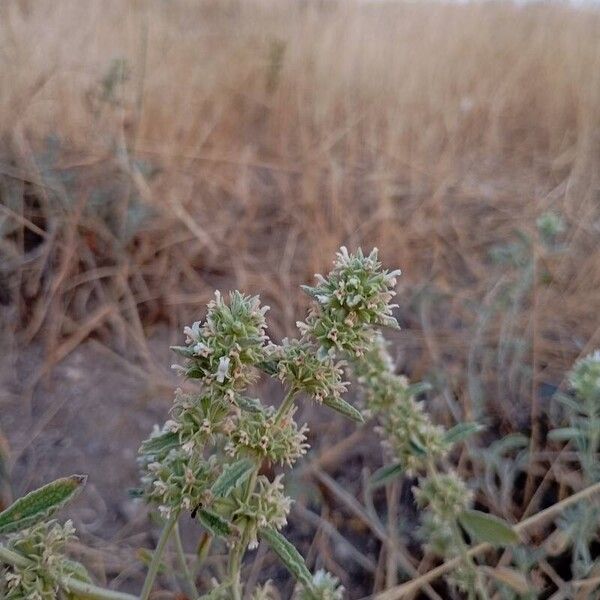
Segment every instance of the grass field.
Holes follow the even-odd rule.
[[[486,418],[491,424],[491,438],[514,432],[532,433],[532,450],[544,450],[544,433],[553,417],[549,398],[565,385],[564,375],[574,362],[600,345],[600,11],[552,3],[521,6],[497,2],[461,4],[235,0],[69,1],[22,0],[0,4],[0,328],[8,371],[34,348],[42,357],[28,376],[28,394],[89,339],[151,377],[163,366],[148,340],[198,319],[214,288],[257,292],[272,309],[269,320],[276,338],[290,333],[307,304],[296,288],[327,268],[337,247],[379,247],[384,264],[402,267],[398,315],[403,329],[392,338],[399,369],[414,379],[429,379],[437,392],[429,407],[436,420],[449,424],[456,418]],[[514,507],[521,514],[530,497]],[[375,574],[373,586],[385,587]]]

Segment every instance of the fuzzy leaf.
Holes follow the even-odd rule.
[[[495,579],[499,582],[511,588],[518,593],[524,595],[530,592],[531,588],[527,579],[524,575],[515,569],[503,566],[499,566],[494,568],[487,567],[483,567],[483,571],[489,576]]]
[[[256,366],[260,369],[272,377],[278,373],[278,366],[277,361],[273,360],[265,361],[261,362]]]
[[[179,445],[179,438],[177,433],[169,432],[168,431],[149,438],[144,441],[141,446],[141,452],[145,454],[162,454]]]
[[[185,346],[170,346],[170,349],[179,355],[188,358],[192,358],[196,355],[194,355],[194,351],[191,347]]]
[[[496,546],[509,546],[519,543],[520,540],[518,535],[509,524],[502,519],[494,515],[475,510],[465,510],[459,517],[459,522],[470,535],[479,541],[489,543]]]
[[[256,413],[254,414],[263,412],[263,408],[259,400],[240,396],[236,398],[237,405],[242,409],[247,412]]]
[[[196,514],[202,525],[213,535],[217,537],[228,537],[232,532],[232,527],[226,520],[211,511],[199,509]]]
[[[426,456],[428,452],[427,448],[415,437],[411,436],[408,441],[409,441],[409,445],[412,451],[418,456]]]
[[[323,404],[334,410],[349,419],[361,423],[365,421],[360,411],[341,398],[328,397],[323,400]]]
[[[312,580],[310,572],[306,566],[303,558],[294,546],[279,532],[272,528],[268,527],[261,530],[260,534],[262,539],[264,539],[296,579],[311,590],[312,587]]]
[[[583,439],[583,433],[578,429],[574,427],[567,427],[565,428],[561,428],[555,429],[550,431],[547,436],[548,440],[559,442],[564,442],[569,441],[575,438],[579,438]]]
[[[370,483],[373,488],[379,487],[386,484],[387,482],[400,476],[403,474],[403,469],[401,465],[397,463],[391,465],[387,465],[379,469],[375,472],[371,478]]]
[[[85,566],[79,562],[71,559],[64,558],[60,561],[66,574],[74,579],[88,583],[92,583],[92,580]]]
[[[485,429],[485,426],[475,422],[466,422],[464,423],[459,423],[446,432],[444,439],[449,444],[454,444],[460,442],[477,433]]]
[[[214,495],[218,497],[223,497],[228,495],[230,491],[248,479],[248,477],[254,468],[254,463],[249,459],[245,458],[233,463],[229,464],[225,466],[221,474],[214,483],[211,489]]]
[[[428,382],[418,382],[411,384],[406,388],[406,392],[408,396],[418,396],[426,391],[430,391],[434,387]]]
[[[0,534],[15,532],[29,527],[48,518],[76,496],[86,483],[87,477],[79,475],[72,476],[58,479],[53,482],[27,494],[17,500],[0,514]]]

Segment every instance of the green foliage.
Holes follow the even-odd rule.
[[[519,537],[512,527],[503,520],[493,515],[470,509],[463,512],[458,515],[459,522],[475,540],[489,543],[495,546],[509,546],[519,543]]]
[[[4,534],[19,531],[47,520],[68,502],[73,499],[86,483],[86,476],[73,475],[72,476],[59,479],[36,490],[17,500],[0,514],[0,534]]]

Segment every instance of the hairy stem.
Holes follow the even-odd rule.
[[[188,590],[187,591],[193,599],[199,596],[195,583],[194,578],[188,566],[184,551],[178,524],[176,521],[173,532],[176,550],[181,567]]]
[[[74,579],[71,577],[65,576],[60,579],[60,585],[65,589],[79,597],[91,600],[138,600],[137,597],[126,593],[105,589],[94,585],[90,583]],[[26,568],[30,563],[29,559],[7,548],[0,546],[0,563],[9,564],[19,567]]]
[[[168,520],[163,527],[157,546],[154,552],[143,586],[140,596],[140,600],[148,600],[150,594],[160,565],[162,555],[178,518],[179,513],[175,512]]]
[[[276,413],[275,418],[275,424],[279,424],[283,419],[289,412],[293,405],[294,399],[298,391],[294,388],[291,388],[287,393],[282,402]]]

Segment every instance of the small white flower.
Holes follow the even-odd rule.
[[[230,357],[220,357],[219,363],[217,372],[216,377],[217,382],[223,383],[228,374],[230,362]]]
[[[192,454],[194,450],[195,444],[194,440],[190,440],[185,443],[181,447],[184,452],[188,455],[192,455]]]
[[[168,431],[172,433],[177,433],[181,428],[181,424],[173,420],[167,420],[164,425],[165,432],[166,431]]]

